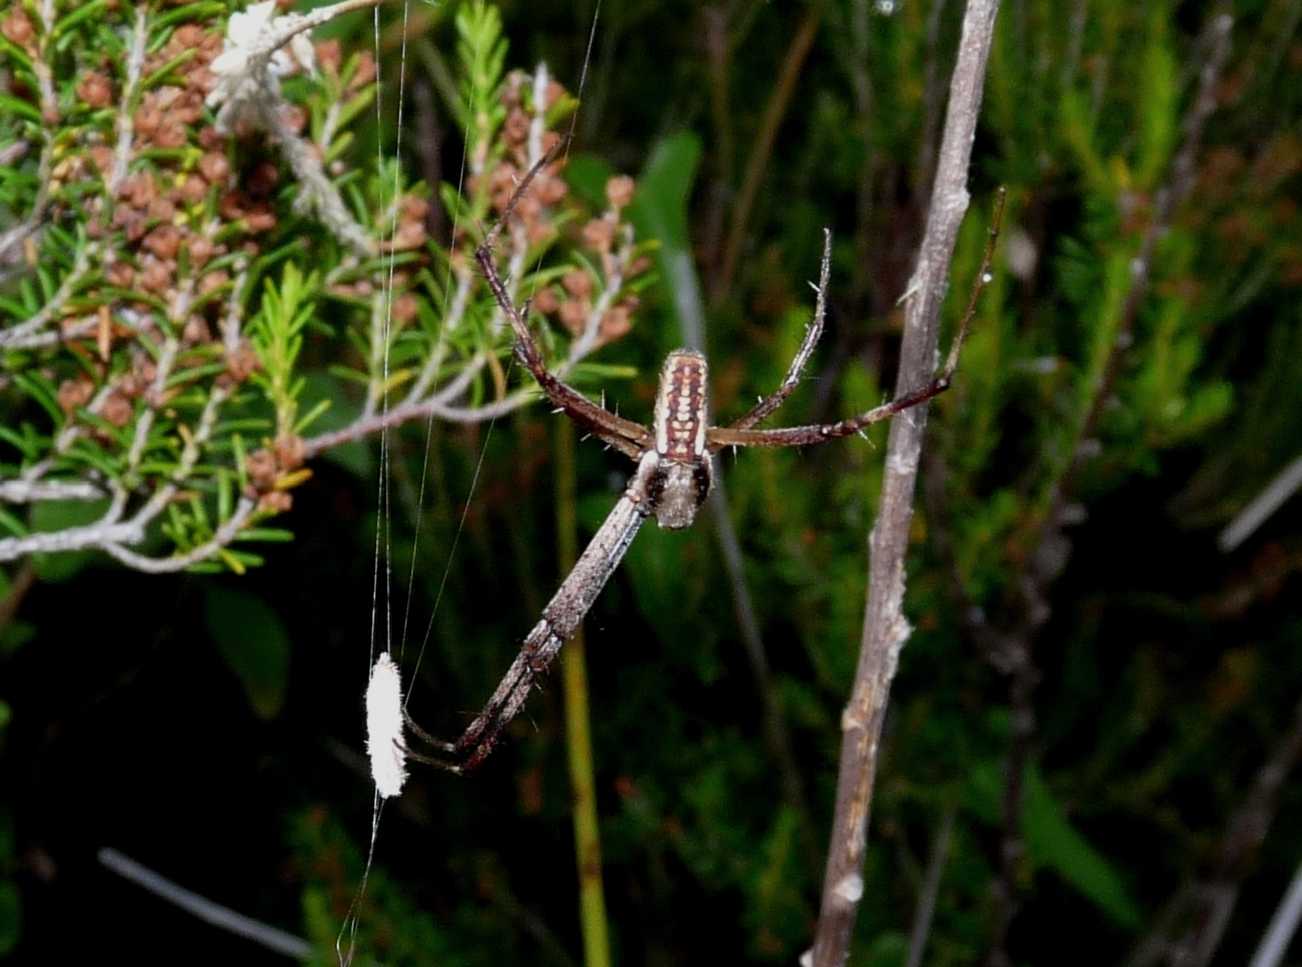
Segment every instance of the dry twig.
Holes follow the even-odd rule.
[[[899,652],[911,630],[903,614],[904,563],[913,508],[913,495],[927,413],[925,405],[900,415],[891,426],[878,516],[869,539],[869,588],[859,660],[850,701],[842,716],[843,736],[834,821],[824,881],[823,896],[812,955],[814,967],[838,967],[847,960],[859,900],[863,892],[863,865],[866,836],[881,730]],[[932,379],[939,337],[939,318],[958,230],[968,205],[967,176],[998,5],[997,0],[971,0],[965,12],[957,60],[953,74],[936,177],[926,227],[909,292],[896,393],[899,398]]]

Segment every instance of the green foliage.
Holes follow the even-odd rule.
[[[506,115],[506,108],[494,98],[503,78],[508,45],[502,34],[501,14],[496,7],[480,1],[461,5],[456,14],[457,54],[463,73],[459,97],[452,105],[460,130],[469,132],[468,152],[486,153]]]
[[[238,677],[252,708],[262,718],[274,718],[283,706],[288,683],[290,650],[287,632],[275,612],[261,599],[246,592],[209,584],[204,591],[205,624],[209,635],[234,674]]]
[[[324,400],[302,419],[298,419],[298,401],[306,384],[305,378],[297,374],[295,366],[304,344],[303,332],[316,310],[314,297],[320,281],[315,273],[304,278],[297,266],[291,261],[285,265],[279,288],[269,279],[265,281],[265,291],[258,314],[250,321],[250,337],[261,364],[261,371],[254,373],[253,377],[275,409],[277,435],[301,435],[329,404],[329,400]]]
[[[512,188],[552,145],[577,102],[547,76],[504,71],[507,46],[497,8],[476,2],[457,9],[461,83],[449,107],[466,122],[468,175],[436,188],[455,233],[448,243],[428,237],[430,189],[404,172],[400,159],[358,143],[357,135],[379,97],[370,53],[321,50],[320,70],[302,64],[281,82],[289,54],[274,57],[271,74],[233,85],[231,71],[252,71],[257,60],[234,56],[226,16],[241,9],[232,1],[168,9],[93,3],[45,23],[57,5],[17,9],[5,23],[13,39],[0,49],[12,110],[0,111],[0,149],[22,162],[0,177],[0,208],[14,215],[0,258],[0,394],[14,414],[0,436],[0,482],[22,480],[114,499],[84,521],[43,514],[39,491],[0,511],[1,558],[32,550],[109,551],[145,570],[244,571],[262,558],[232,546],[244,528],[292,506],[291,490],[308,479],[304,458],[377,433],[375,413],[400,405],[407,420],[436,409],[446,419],[472,422],[489,401],[510,410],[534,398],[528,388],[503,401],[511,332],[472,259],[488,223],[503,212]],[[589,208],[568,201],[559,160],[538,176],[507,239],[508,290],[555,293],[550,313],[569,330],[563,365],[580,383],[611,372],[585,366],[585,356],[626,334],[649,276],[642,271],[643,253],[617,203],[599,188],[595,223],[607,232],[582,235]],[[332,408],[350,417],[322,439],[323,419]],[[587,275],[587,290],[576,294],[561,285],[577,271]],[[327,374],[354,384],[343,393]]]
[[[458,956],[453,937],[407,898],[404,890],[379,869],[368,870],[366,892],[356,908],[342,909],[336,898],[345,897],[363,877],[363,858],[342,829],[321,810],[308,810],[294,817],[288,829],[289,843],[304,871],[303,912],[307,933],[318,953],[308,962],[325,967],[336,962],[336,942],[344,952],[355,952],[352,962],[361,965],[417,965],[431,962],[465,964],[490,962]],[[340,925],[350,914],[356,921],[348,920],[341,935]]]
[[[1030,767],[1024,775],[1025,793],[1022,810],[1022,820],[1027,851],[1033,864],[1051,871],[1065,880],[1113,920],[1128,928],[1137,928],[1141,922],[1140,913],[1115,863],[1111,862],[1070,823],[1061,804],[1046,785],[1038,769]],[[1004,782],[997,762],[989,762],[974,770],[971,783],[972,807],[982,821],[992,827],[999,826]]]

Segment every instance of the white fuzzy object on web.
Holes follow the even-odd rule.
[[[399,795],[406,778],[401,684],[399,671],[388,651],[380,654],[372,670],[366,693],[367,745],[372,775],[379,795],[383,798]]]

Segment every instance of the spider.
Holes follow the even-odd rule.
[[[822,332],[830,268],[831,231],[825,230],[815,311],[783,382],[739,419],[723,427],[709,424],[708,363],[701,353],[684,348],[670,353],[661,368],[652,424],[648,427],[628,420],[589,400],[549,371],[523,313],[511,302],[492,255],[496,238],[534,175],[550,160],[548,156],[532,168],[521,181],[503,215],[478,248],[475,257],[495,299],[515,333],[514,353],[555,407],[585,431],[632,460],[636,466],[624,492],[527,635],[519,653],[485,706],[455,742],[435,738],[406,716],[407,726],[439,755],[427,756],[403,749],[411,758],[461,774],[475,769],[492,752],[507,724],[519,713],[535,683],[580,624],[647,519],[654,516],[660,527],[679,531],[692,525],[713,484],[713,455],[728,447],[814,445],[861,432],[866,427],[931,399],[949,388],[980,292],[987,284],[1003,205],[1003,190],[998,194],[980,270],[944,366],[927,385],[873,409],[833,423],[760,430],[757,425],[775,412],[794,391]]]

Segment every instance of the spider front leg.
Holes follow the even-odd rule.
[[[830,424],[819,424],[763,430],[737,430],[729,427],[711,428],[707,436],[712,453],[729,446],[808,446],[855,434],[873,423],[888,419],[908,409],[928,401],[942,392],[951,384],[948,376],[934,379],[927,387],[850,418]]]
[[[650,436],[645,427],[621,417],[594,403],[565,383],[548,370],[541,349],[530,332],[526,321],[513,303],[496,267],[493,250],[500,228],[513,217],[516,205],[540,170],[554,161],[555,148],[529,169],[514,191],[499,222],[488,232],[483,242],[476,250],[475,257],[498,305],[510,323],[515,337],[515,353],[553,404],[584,429],[635,461],[650,444]]]
[[[830,274],[831,246],[831,231],[825,228],[823,253],[814,315],[806,329],[802,342],[790,365],[786,376],[775,392],[763,398],[745,415],[729,425],[729,429],[748,430],[776,411],[794,391],[821,335],[825,321],[826,299]]]
[[[491,753],[504,729],[522,708],[538,678],[546,671],[565,641],[571,637],[623,557],[653,507],[653,490],[660,475],[660,456],[652,449],[641,455],[638,466],[623,495],[593,537],[523,643],[521,650],[485,707],[455,742],[445,742],[432,737],[408,718],[414,733],[441,754],[427,757],[415,755],[411,758],[460,773],[473,770]]]
[[[755,421],[745,423],[751,414],[731,426],[711,428],[707,433],[708,448],[713,453],[730,446],[808,446],[857,433],[873,423],[888,419],[899,413],[926,402],[948,389],[956,371],[961,350],[971,324],[981,292],[991,279],[991,267],[1004,207],[1005,191],[1001,188],[997,195],[982,261],[963,316],[944,365],[939,373],[928,385],[858,415],[833,423],[764,430],[751,429]],[[825,288],[828,257],[825,249],[822,287]],[[768,400],[765,400],[751,412],[760,411]],[[788,387],[787,381],[774,397]],[[794,384],[789,373],[788,380],[792,389]],[[821,311],[822,295],[820,290],[819,305]],[[797,372],[794,362],[791,372]]]

